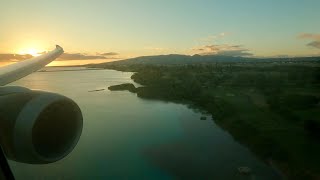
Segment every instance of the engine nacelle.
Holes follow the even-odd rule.
[[[67,156],[73,149],[76,145],[82,132],[83,122],[82,114],[80,108],[73,100],[61,95],[47,92],[30,90],[22,87],[0,87],[0,143],[6,155],[9,159],[21,162],[33,164],[43,164],[55,162]]]

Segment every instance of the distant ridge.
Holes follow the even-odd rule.
[[[103,63],[101,65],[105,64],[124,65],[134,65],[138,64],[145,65],[167,65],[190,64],[207,63],[224,62],[278,62],[288,62],[292,61],[297,62],[310,62],[315,61],[320,62],[320,57],[295,57],[273,58],[263,58],[241,57],[224,56],[212,55],[207,55],[203,56],[198,54],[191,56],[187,55],[171,54],[169,55],[146,56],[144,56],[138,57],[119,61],[115,61],[111,62]]]

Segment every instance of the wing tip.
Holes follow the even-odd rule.
[[[56,48],[59,49],[63,50],[63,48],[61,46],[57,45],[56,44]]]

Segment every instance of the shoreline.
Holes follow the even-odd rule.
[[[292,118],[299,118],[285,111],[269,108],[277,108],[270,105],[270,101],[268,96],[274,96],[275,92],[270,93],[266,90],[267,95],[261,94],[260,90],[247,91],[248,85],[235,88],[228,85],[214,87],[197,85],[200,89],[195,88],[192,93],[187,94],[190,90],[190,80],[186,81],[189,86],[182,88],[171,83],[179,83],[179,78],[186,78],[184,74],[180,77],[168,75],[173,74],[183,70],[173,67],[152,67],[148,66],[147,69],[140,67],[119,68],[110,66],[112,67],[107,69],[119,70],[127,72],[138,71],[131,78],[136,83],[142,84],[145,87],[139,87],[135,90],[138,97],[146,99],[162,100],[186,105],[197,109],[204,110],[212,115],[216,124],[230,133],[235,140],[249,148],[256,155],[270,166],[282,172],[281,174],[290,179],[302,178],[307,179],[316,179],[318,176],[316,171],[309,171],[317,168],[307,164],[311,167],[301,167],[299,162],[300,156],[307,157],[309,146],[314,146],[311,140],[300,132],[302,129],[295,133],[287,130],[288,126],[294,125],[300,119],[290,122],[285,119]],[[289,144],[292,148],[283,147],[289,142],[285,138],[301,138],[297,142],[303,141],[308,143],[306,147],[302,147],[294,141]],[[307,152],[298,156],[291,155],[297,146]],[[192,97],[202,91],[206,92],[208,88],[211,93],[202,97]],[[301,88],[305,94],[314,94],[312,88]],[[289,92],[293,91],[291,87],[286,88]],[[285,95],[276,94],[281,97]],[[282,139],[283,133],[286,137]],[[270,122],[270,118],[275,119]],[[314,147],[320,149],[318,145]]]

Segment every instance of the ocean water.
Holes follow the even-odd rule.
[[[123,83],[133,82],[130,78],[132,73],[107,70],[61,71],[54,70],[64,70],[60,68],[48,68],[46,72],[37,72],[11,84],[25,87],[58,93],[71,98],[80,106],[84,117],[84,125],[82,134],[79,142],[73,151],[64,159],[51,164],[39,165],[32,165],[9,161],[11,167],[16,179],[130,179],[216,179],[220,180],[231,179],[281,179],[278,173],[259,159],[248,149],[234,140],[229,134],[218,126],[211,120],[211,116],[207,115],[207,120],[200,120],[202,113],[189,108],[184,105],[160,101],[146,100],[139,98],[134,94],[126,91],[112,92],[107,89],[108,86]],[[251,167],[253,174],[248,176],[239,174],[237,169],[242,166]],[[104,91],[88,92],[96,89],[105,89]],[[71,67],[66,70],[76,70]]]

